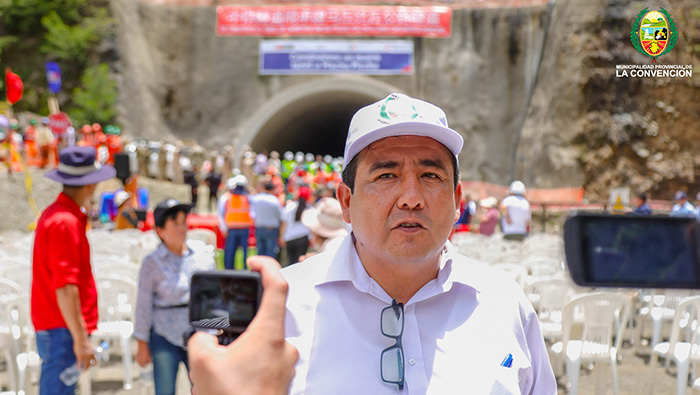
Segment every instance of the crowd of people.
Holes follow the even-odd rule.
[[[121,137],[121,130],[118,126],[108,125],[103,128],[101,124],[97,123],[83,125],[78,132],[70,125],[63,131],[56,133],[49,128],[49,117],[28,117],[24,127],[17,118],[9,119],[5,116],[0,114],[0,163],[4,164],[9,173],[22,171],[25,166],[32,166],[42,168],[56,168],[59,164],[59,150],[73,145],[94,147],[96,151],[98,160],[102,163],[113,165],[115,161],[115,156],[123,151],[123,145]]]

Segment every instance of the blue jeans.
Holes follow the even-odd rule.
[[[257,251],[258,255],[262,255],[271,257],[277,259],[277,246],[279,235],[279,228],[271,228],[256,227],[255,232],[257,247]]]
[[[57,395],[74,394],[76,385],[68,386],[64,385],[59,378],[60,373],[65,369],[76,364],[76,357],[73,350],[73,340],[67,328],[57,328],[57,329],[37,331],[36,336],[37,350],[39,355],[42,360],[39,388],[40,395]]]
[[[233,269],[234,267],[235,254],[239,246],[243,248],[243,258],[244,264],[247,259],[248,246],[249,228],[233,229],[229,229],[227,233],[224,254],[224,265],[226,269]]]
[[[153,364],[153,368],[155,391],[155,395],[174,395],[176,390],[176,379],[180,361],[183,362],[189,371],[187,353],[182,347],[174,345],[161,336],[157,334],[152,330],[150,336],[149,347]]]

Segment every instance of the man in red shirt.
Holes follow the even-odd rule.
[[[46,172],[45,176],[63,184],[63,190],[54,203],[47,207],[40,216],[35,234],[33,257],[33,273],[31,303],[31,316],[36,332],[37,348],[42,361],[40,384],[40,394],[74,394],[75,385],[66,385],[58,378],[61,372],[75,364],[84,371],[96,362],[89,334],[96,329],[98,317],[97,293],[90,262],[90,250],[86,234],[87,218],[86,209],[93,195],[97,183],[113,178],[117,173],[111,166],[102,166],[96,159],[94,147],[67,147],[60,152],[59,168]]]

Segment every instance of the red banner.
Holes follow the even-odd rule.
[[[424,37],[449,37],[451,33],[451,8],[442,6],[411,7],[405,6],[344,6],[340,5],[312,6],[221,6],[217,7],[217,34],[221,36],[288,36],[311,35],[342,36],[401,36]]]
[[[6,92],[6,98],[8,102],[12,105],[17,102],[22,98],[23,92],[23,84],[19,76],[11,71],[12,70],[8,67],[5,74]]]

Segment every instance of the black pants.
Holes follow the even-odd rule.
[[[309,240],[307,236],[302,237],[288,241],[286,241],[286,246],[287,254],[289,258],[289,263],[290,265],[298,262],[300,256],[306,254],[309,247]]]

